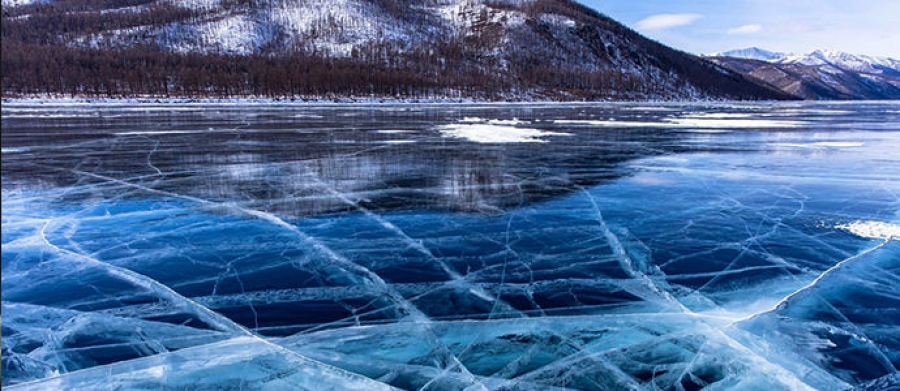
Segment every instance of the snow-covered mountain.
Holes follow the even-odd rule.
[[[798,55],[794,55],[786,54],[775,62],[786,64],[812,65],[814,66],[829,65],[839,68],[864,73],[883,74],[886,72],[900,72],[900,60],[884,57],[879,57],[851,54],[833,50],[817,50],[809,53]]]
[[[709,54],[710,57],[731,57],[767,61],[774,61],[782,59],[785,57],[785,53],[774,52],[752,46],[751,48],[739,49],[718,53]]]
[[[749,76],[757,78],[786,92],[809,99],[900,99],[900,60],[889,58],[853,54],[832,50],[818,50],[802,54],[772,52],[757,48],[749,48],[710,55],[710,59],[719,64]]]
[[[140,87],[149,94],[202,93],[203,90],[222,91],[221,94],[459,96],[491,99],[693,99],[693,98],[773,99],[787,96],[706,60],[661,45],[572,0],[92,0],[83,2],[52,0],[49,6],[11,5],[15,0],[4,0],[4,93],[15,91],[27,93],[43,86],[15,84],[21,79],[54,80],[53,84],[71,84],[71,89],[85,91],[78,82],[56,83],[59,74],[68,75],[73,69],[47,71],[48,75],[17,75],[16,70],[42,67],[48,56],[90,57],[92,62],[104,57],[83,52],[117,53],[120,62],[109,60],[106,67],[94,63],[89,69],[106,69],[112,73],[112,83],[101,80],[102,86],[88,92]],[[150,73],[167,80],[189,75],[193,84],[186,90],[181,80],[129,82]],[[234,73],[210,81],[190,70],[199,67]],[[133,51],[155,51],[165,64],[151,67]],[[136,75],[114,75],[126,66],[148,67]],[[238,86],[219,86],[217,83],[243,82]],[[85,78],[111,79],[88,73]]]
[[[871,73],[877,73],[887,70],[893,70],[900,71],[900,60],[889,58],[854,54],[828,49],[822,49],[800,54],[769,51],[755,47],[733,50],[719,53],[709,54],[708,57],[729,57],[764,61],[782,64],[813,65],[813,66],[830,65],[843,69]]]

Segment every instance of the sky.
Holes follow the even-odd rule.
[[[892,57],[900,60],[900,0],[577,0],[653,39],[678,49],[697,54],[704,54],[751,47],[756,47],[779,52],[804,53],[819,49],[831,49],[857,54]]]

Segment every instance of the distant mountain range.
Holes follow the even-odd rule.
[[[3,95],[66,94],[94,96],[249,96],[315,98],[467,98],[497,100],[666,99],[790,99],[790,95],[705,59],[669,48],[642,36],[606,16],[569,0],[3,0],[2,75]]]
[[[900,60],[888,58],[857,55],[831,50],[818,50],[803,54],[778,53],[758,48],[749,48],[708,55],[709,59],[720,65],[754,78],[778,88],[788,93],[807,99],[900,99]]]

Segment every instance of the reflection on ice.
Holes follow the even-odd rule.
[[[15,389],[108,389],[171,388],[500,390],[691,389],[841,390],[856,386],[884,387],[895,382],[900,360],[900,231],[899,129],[882,105],[832,106],[789,103],[785,105],[523,105],[404,107],[194,107],[183,112],[99,106],[103,120],[3,117],[2,263],[3,295],[3,385]],[[771,148],[780,144],[817,145],[821,148]],[[85,108],[56,107],[48,109],[74,113]]]

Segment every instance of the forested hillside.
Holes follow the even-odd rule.
[[[54,0],[27,4],[4,2],[2,32],[2,83],[4,96],[63,95],[98,97],[158,96],[163,97],[408,98],[468,98],[492,100],[667,99],[723,98],[740,99],[773,99],[789,97],[713,63],[648,40],[616,22],[573,1],[561,0],[108,0]]]

